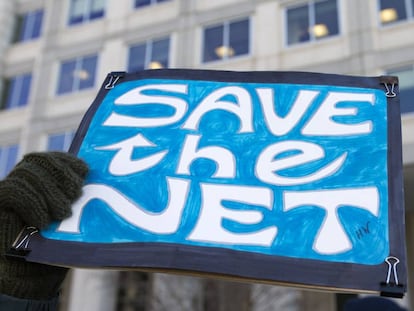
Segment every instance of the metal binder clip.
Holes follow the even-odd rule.
[[[119,79],[126,73],[122,72],[111,72],[110,74],[108,83],[105,85],[105,89],[110,89],[114,88]]]
[[[19,234],[9,250],[5,253],[5,256],[9,258],[22,259],[29,253],[30,253],[30,249],[28,247],[30,240],[30,239],[34,234],[38,232],[38,229],[34,227],[25,227]]]
[[[388,86],[390,85],[386,82],[382,83],[384,84],[386,91],[386,97],[395,97],[398,95],[394,92],[395,84],[396,83],[391,83],[391,87]]]
[[[400,261],[397,257],[392,256],[388,256],[385,260],[388,266],[387,277],[386,275],[386,280],[385,282],[381,282],[381,296],[384,296],[398,298],[402,298],[404,294],[404,286],[401,284],[399,284],[397,269],[397,266]],[[392,275],[394,280],[392,283],[391,279]]]

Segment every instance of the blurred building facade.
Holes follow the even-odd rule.
[[[414,0],[124,0],[0,0],[0,178],[4,177],[13,165],[27,152],[43,150],[67,150],[78,125],[108,72],[164,68],[191,68],[236,70],[307,71],[372,76],[387,74],[398,75],[400,79],[407,234],[409,263],[414,255],[414,194],[412,190],[414,181]],[[142,273],[76,269],[72,271],[66,282],[61,305],[61,310],[200,310],[252,310],[256,311],[277,310],[298,311],[313,310],[340,311],[341,296],[266,285],[251,285],[189,277]],[[414,307],[414,289],[409,286],[409,293],[401,304]],[[409,279],[414,281],[414,269],[409,268]]]

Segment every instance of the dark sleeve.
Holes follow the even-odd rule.
[[[50,300],[39,300],[21,299],[6,295],[0,294],[0,310],[26,311],[54,311],[58,310],[58,296]]]

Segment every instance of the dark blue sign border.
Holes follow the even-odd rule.
[[[31,235],[29,246],[30,250],[26,256],[26,260],[64,266],[111,268],[133,268],[145,270],[166,271],[212,275],[218,275],[236,279],[286,284],[298,286],[355,292],[380,292],[401,297],[406,290],[407,271],[406,266],[405,235],[403,194],[401,123],[398,90],[398,81],[396,77],[362,77],[302,72],[239,72],[171,69],[169,70],[152,70],[133,73],[123,73],[117,72],[108,74],[96,98],[84,117],[76,134],[70,150],[72,154],[77,154],[93,117],[96,111],[109,90],[116,84],[139,79],[166,79],[261,83],[280,83],[328,85],[378,89],[387,93],[388,117],[388,160],[389,230],[390,256],[398,258],[399,262],[396,268],[398,280],[392,272],[395,262],[376,265],[364,265],[272,256],[211,247],[206,248],[202,247],[160,243],[127,243],[115,244],[71,242],[46,239],[39,234]]]

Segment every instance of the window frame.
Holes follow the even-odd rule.
[[[95,53],[79,56],[69,59],[63,60],[59,63],[59,67],[56,85],[55,95],[60,96],[64,95],[71,94],[81,91],[94,88],[96,83],[96,79],[99,62],[99,55]],[[86,81],[90,79],[87,77],[83,80],[82,75],[85,71],[87,75],[88,72],[84,65],[87,59],[94,59],[94,65],[93,72],[91,72],[91,82],[84,86],[82,86],[82,80]],[[74,65],[74,69],[67,72],[72,72],[71,77],[69,77],[71,86],[70,88],[66,89],[63,84],[66,83],[62,80],[65,79],[69,76],[63,74],[65,69],[64,67],[68,65]],[[75,74],[76,71],[79,74]]]
[[[10,110],[18,108],[22,108],[28,105],[30,98],[32,86],[32,73],[24,73],[7,78],[3,80],[2,93],[0,106],[0,110]]]
[[[394,67],[386,69],[384,74],[398,76],[398,72],[402,72],[407,71],[411,72],[412,76],[414,77],[414,63],[412,64],[408,64]],[[403,106],[400,101],[401,116],[402,115],[414,114],[414,100],[413,100],[412,104],[412,108],[410,111],[407,104],[407,110],[406,112],[405,105]],[[412,85],[409,89],[414,93],[414,81],[413,79]],[[401,95],[401,89],[399,85],[400,97]],[[399,77],[400,81],[402,80]]]
[[[225,20],[219,23],[211,24],[207,24],[203,26],[202,31],[202,39],[201,58],[201,64],[208,64],[212,63],[217,62],[227,61],[244,57],[250,56],[252,52],[252,20],[251,16],[246,16],[241,18]],[[223,29],[221,41],[222,45],[219,47],[230,47],[231,37],[230,29],[231,25],[240,22],[247,22],[247,43],[246,47],[247,49],[247,53],[240,54],[236,54],[232,56],[227,55],[224,53],[223,57],[218,57],[217,59],[207,60],[205,59],[206,39],[206,31],[213,28],[220,27]]]
[[[147,7],[160,4],[160,3],[169,2],[173,0],[148,0],[149,2],[148,4],[138,5],[137,7],[137,0],[134,0],[133,3],[133,8],[137,10]]]
[[[15,43],[19,43],[31,41],[40,38],[43,30],[44,13],[44,9],[36,9],[38,10],[29,11],[22,14],[17,14],[17,21],[15,27],[14,34],[12,42]],[[38,22],[38,27],[35,27]]]
[[[414,22],[414,1],[412,0],[401,0],[405,2],[404,3],[406,18],[402,19],[392,20],[388,22],[382,22],[381,17],[381,13],[388,8],[381,9],[381,0],[377,0],[377,4],[378,22],[379,27],[390,27],[404,23],[410,22]]]
[[[136,310],[145,310],[149,309],[148,307],[151,303],[153,289],[153,285],[154,281],[153,276],[149,273],[138,271],[120,271],[119,276],[118,275],[120,282],[118,282],[116,297],[116,310],[130,310],[132,306]]]
[[[98,11],[93,11],[93,5],[95,0],[70,0],[69,5],[68,11],[67,26],[71,27],[84,24],[89,23],[93,21],[101,19],[105,17],[106,9],[106,0],[102,0],[102,8]],[[75,1],[84,1],[79,5],[83,5],[80,14],[75,15],[73,11],[75,10]],[[94,12],[99,12],[95,17]]]
[[[15,165],[17,162],[19,154],[19,145],[17,144],[11,144],[9,145],[0,145],[0,179],[2,179],[7,176],[7,175]],[[14,155],[12,159],[10,159],[10,151],[14,152]]]
[[[341,18],[340,14],[341,10],[340,8],[341,2],[338,0],[334,0],[336,3],[337,25],[337,33],[331,35],[327,34],[328,35],[318,37],[314,35],[313,31],[308,31],[309,39],[302,41],[298,41],[289,43],[289,28],[288,11],[291,9],[295,9],[303,7],[307,7],[308,18],[308,22],[307,20],[309,30],[310,29],[318,24],[316,23],[317,17],[317,13],[315,8],[317,3],[327,1],[325,0],[308,0],[303,2],[286,6],[284,9],[284,46],[288,48],[300,46],[304,44],[314,44],[322,41],[332,39],[341,36],[342,34]]]
[[[47,151],[60,151],[67,152],[69,149],[73,140],[75,135],[75,131],[73,130],[69,130],[62,132],[52,133],[47,136],[47,145],[46,147]],[[59,139],[59,145],[61,145],[61,148],[55,148],[55,147],[51,145],[53,144],[52,139]]]
[[[167,36],[149,39],[138,43],[129,45],[128,50],[127,63],[126,67],[127,67],[128,72],[135,72],[140,70],[151,69],[169,68],[171,59],[171,36],[169,35]],[[166,65],[165,67],[151,67],[150,64],[158,61],[153,58],[154,43],[162,42],[163,41],[168,41],[168,47]],[[131,68],[131,63],[132,49],[140,47],[140,46],[144,47],[145,51],[144,52],[144,65],[143,69],[135,69]]]

